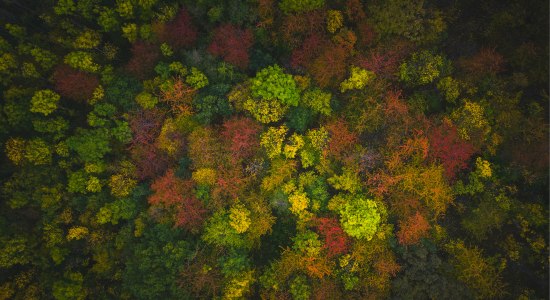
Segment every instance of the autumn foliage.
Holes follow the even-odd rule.
[[[91,98],[95,89],[99,86],[99,81],[97,77],[82,71],[74,69],[66,65],[60,65],[55,70],[53,76],[55,90],[64,97],[79,101],[85,101]]]
[[[243,117],[235,117],[224,122],[221,134],[226,144],[227,149],[231,155],[232,161],[237,161],[251,157],[258,148],[259,142],[259,134],[261,127],[255,122],[252,119]]]
[[[461,59],[459,62],[459,64],[463,69],[469,73],[477,76],[481,76],[489,74],[496,74],[504,70],[504,59],[502,55],[497,52],[495,48],[490,48],[484,47],[477,53],[470,57]]]
[[[253,44],[253,35],[251,29],[240,29],[230,24],[225,24],[215,29],[213,40],[207,51],[216,56],[221,56],[223,60],[244,70],[249,64],[249,57],[248,50]]]
[[[328,257],[332,257],[348,252],[349,241],[347,236],[342,229],[339,224],[337,219],[333,218],[323,218],[317,218],[317,227],[320,233],[324,238],[324,246],[327,250]]]
[[[160,40],[167,43],[175,49],[179,49],[188,47],[194,44],[196,40],[198,35],[196,27],[193,24],[190,16],[187,10],[181,9],[177,15],[176,15],[175,19],[168,23],[163,25],[160,25],[157,30],[157,34]]]
[[[353,149],[354,145],[358,142],[358,137],[356,133],[349,130],[346,122],[342,120],[335,120],[326,125],[326,129],[328,130],[330,139],[328,145],[328,153],[336,157],[341,157],[347,152]]]
[[[174,207],[176,211],[175,225],[182,227],[192,231],[198,229],[202,224],[204,220],[206,211],[202,203],[192,195],[193,182],[190,180],[184,180],[175,176],[174,170],[169,169],[162,177],[158,178],[150,185],[154,193],[150,196],[148,200],[151,205],[163,205],[167,207]]]
[[[430,226],[426,219],[418,212],[415,214],[409,217],[404,221],[400,222],[399,225],[400,229],[397,233],[397,237],[400,244],[405,245],[412,245],[418,243],[419,240],[427,235],[430,228]]]
[[[430,155],[434,158],[440,161],[445,169],[446,178],[453,179],[460,170],[464,169],[468,166],[468,162],[471,157],[476,151],[475,147],[470,143],[460,138],[457,131],[456,127],[449,122],[443,122],[440,126],[433,128],[429,136],[430,146]]]
[[[140,179],[152,178],[159,175],[165,171],[168,166],[170,159],[165,152],[161,151],[156,147],[155,142],[157,137],[160,133],[164,118],[164,113],[157,109],[138,111],[130,116],[129,124],[133,134],[133,138],[130,144],[130,153],[133,161],[135,162],[137,175]]]
[[[126,70],[137,78],[143,80],[149,77],[155,66],[160,56],[160,52],[158,46],[153,44],[141,41],[137,41],[132,45],[131,50],[132,55],[126,66]]]

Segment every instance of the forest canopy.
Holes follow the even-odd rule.
[[[373,0],[3,0],[0,7],[0,299],[549,299],[549,196],[549,49],[548,2],[540,0],[497,1]]]

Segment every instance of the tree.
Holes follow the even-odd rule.
[[[319,56],[322,52],[322,51],[328,43],[328,40],[322,35],[318,32],[314,32],[310,35],[305,38],[300,46],[295,48],[292,53],[290,62],[292,67],[295,69],[305,68],[309,66],[315,58]]]
[[[429,136],[431,155],[435,158],[441,161],[445,170],[445,175],[452,180],[459,171],[466,168],[471,157],[476,151],[473,145],[459,137],[457,129],[449,122],[444,121],[442,125],[433,129],[432,130]]]
[[[99,81],[97,77],[79,70],[77,70],[66,65],[60,65],[55,70],[53,76],[55,90],[61,94],[61,96],[80,101],[85,101],[91,99],[95,90],[99,86]]]
[[[229,218],[230,220],[229,225],[234,229],[240,234],[247,231],[251,224],[250,216],[250,212],[244,205],[240,204],[235,204],[237,205],[232,206],[229,213]]]
[[[282,154],[283,144],[288,128],[284,125],[280,127],[269,127],[267,131],[261,134],[261,138],[260,145],[265,149],[267,154],[270,159],[273,159],[277,157]]]
[[[273,65],[259,71],[251,81],[251,85],[250,89],[253,97],[256,97],[265,100],[276,100],[284,105],[297,106],[300,98],[299,91],[294,80],[291,75],[285,74],[281,68],[277,65]]]
[[[148,78],[151,74],[157,62],[160,57],[160,52],[158,47],[154,44],[141,41],[138,41],[132,44],[131,51],[132,55],[125,68],[131,74],[137,78],[141,80]]]
[[[342,229],[350,236],[357,239],[362,239],[371,240],[378,229],[381,222],[381,217],[379,205],[375,201],[368,199],[364,196],[359,194],[359,195],[345,197],[346,202],[338,210],[340,217],[340,222],[342,225]]]
[[[506,295],[505,285],[502,281],[501,272],[502,270],[496,267],[494,261],[483,256],[482,251],[476,247],[468,247],[461,241],[453,241],[445,246],[447,251],[452,257],[451,261],[457,275],[458,279],[465,283],[475,292],[478,297],[485,298],[490,298],[501,297]]]
[[[46,116],[50,114],[57,109],[57,104],[61,97],[56,93],[50,90],[42,90],[35,92],[31,100],[31,105],[30,112],[40,113]]]
[[[302,104],[306,107],[316,112],[325,116],[329,116],[332,111],[331,104],[331,100],[332,96],[330,92],[325,92],[318,88],[314,88],[305,91],[302,97]]]
[[[251,29],[240,29],[230,24],[224,24],[214,30],[214,36],[212,42],[208,48],[208,52],[216,56],[221,56],[223,60],[236,66],[241,69],[245,69],[249,63],[249,56],[248,52],[253,43],[253,35]]]
[[[185,262],[192,256],[192,250],[188,242],[181,239],[180,230],[171,228],[165,224],[155,224],[157,225],[147,226],[142,238],[127,246],[126,250],[129,254],[126,260],[126,265],[122,272],[122,286],[124,290],[130,293],[131,297],[138,299],[157,299],[160,297],[183,298],[187,298],[188,294],[178,285],[180,273],[185,269]],[[143,289],[144,285],[149,288]]]
[[[373,72],[353,66],[350,69],[350,77],[344,81],[340,85],[340,90],[342,93],[348,90],[357,89],[361,89],[365,88],[368,83],[374,79],[375,75]]]
[[[169,169],[162,177],[158,178],[152,183],[151,188],[154,193],[147,199],[151,205],[162,205],[169,208],[175,208],[176,212],[175,221],[176,226],[195,232],[201,227],[206,215],[206,211],[203,204],[192,194],[193,185],[192,181],[183,180],[177,177],[172,169]]]
[[[329,43],[322,51],[320,55],[314,59],[307,69],[317,83],[321,88],[325,88],[329,86],[334,86],[339,83],[344,79],[346,72],[346,64],[349,54],[348,49],[341,45],[333,43]]]
[[[182,8],[178,13],[175,18],[175,19],[165,25],[161,25],[157,32],[160,40],[168,44],[173,48],[177,50],[188,47],[194,44],[197,38],[197,29],[193,24],[190,16],[187,9]]]
[[[259,134],[261,127],[255,122],[249,118],[241,117],[234,117],[224,122],[221,134],[226,145],[226,149],[231,153],[231,156],[234,161],[238,161],[243,159],[247,159],[254,155],[258,149],[259,141]]]
[[[94,62],[91,53],[83,51],[73,51],[66,55],[64,59],[64,63],[74,68],[85,72],[94,73],[98,72],[100,69],[100,65]]]
[[[28,141],[25,146],[24,155],[25,159],[31,163],[35,165],[41,165],[50,164],[52,160],[52,151],[50,147],[43,139],[39,138],[35,138]]]
[[[426,220],[419,212],[415,212],[417,213],[409,217],[405,220],[400,222],[400,229],[397,233],[397,237],[400,244],[405,245],[412,245],[418,243],[421,238],[426,236],[430,227],[429,223]]]
[[[358,140],[357,134],[349,130],[346,122],[342,120],[334,120],[325,126],[329,134],[330,140],[329,138],[327,150],[329,154],[330,154],[337,158],[342,158],[345,153],[351,150],[357,142]]]
[[[495,75],[503,71],[505,62],[504,58],[501,54],[497,52],[495,48],[491,48],[483,47],[477,53],[470,57],[466,58],[461,58],[458,63],[461,68],[473,76],[480,77],[488,75]]]
[[[130,153],[136,167],[137,176],[139,179],[152,178],[161,175],[168,167],[170,160],[166,153],[157,149],[155,142],[159,134],[163,124],[164,117],[164,113],[157,109],[144,110],[146,111],[141,110],[130,115],[129,120],[129,124],[133,134],[130,144]]]
[[[411,58],[400,66],[399,73],[400,80],[412,86],[424,85],[432,82],[439,77],[447,74],[449,67],[448,63],[442,56],[434,54],[426,50],[420,52],[416,52],[412,54]]]
[[[103,156],[111,151],[109,140],[110,136],[108,130],[104,128],[92,129],[85,129],[79,128],[74,136],[70,137],[66,142],[69,149],[76,151],[80,158],[85,162],[96,162],[101,160]]]
[[[324,217],[325,218],[318,218],[316,221],[319,232],[322,237],[324,237],[324,248],[327,249],[327,253],[329,257],[334,257],[346,253],[350,244],[349,240],[340,226],[337,219]]]
[[[343,26],[343,22],[344,20],[343,16],[341,12],[337,10],[329,10],[327,13],[327,29],[330,33],[334,33]]]

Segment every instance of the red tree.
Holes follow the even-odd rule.
[[[397,234],[398,239],[400,244],[405,245],[412,245],[418,243],[419,240],[427,235],[430,228],[429,224],[423,216],[417,211],[416,214],[409,217],[403,222],[399,224],[400,229]]]
[[[470,143],[461,139],[458,135],[457,130],[450,122],[444,122],[441,126],[433,128],[429,136],[429,140],[432,157],[440,161],[445,169],[445,173],[448,179],[454,179],[457,172],[467,167],[467,163],[471,157],[476,151],[475,147]]]
[[[316,10],[300,14],[292,14],[284,17],[282,25],[278,28],[281,30],[281,35],[285,43],[288,43],[293,48],[298,46],[305,36],[309,36],[316,32],[324,32],[325,28],[326,13],[320,10]]]
[[[504,57],[500,54],[493,48],[485,48],[487,47],[481,49],[478,53],[468,58],[463,58],[459,60],[459,65],[467,72],[476,76],[481,76],[489,74],[496,74],[504,70]]]
[[[347,125],[345,121],[341,120],[336,120],[331,122],[326,125],[326,129],[328,130],[330,138],[328,144],[328,150],[329,154],[333,155],[338,158],[340,158],[347,152],[351,150],[358,140],[357,134],[349,130]]]
[[[169,44],[172,48],[179,49],[188,47],[194,44],[197,38],[197,29],[193,24],[191,18],[189,14],[185,9],[181,9],[177,15],[174,20],[164,25],[160,25],[157,29],[157,34],[160,40]]]
[[[99,86],[99,81],[97,77],[79,70],[74,69],[66,65],[59,65],[55,70],[53,76],[55,90],[64,97],[80,101],[85,101],[91,98],[95,89]]]
[[[408,54],[410,51],[410,46],[407,42],[398,41],[384,48],[380,47],[372,50],[367,56],[359,56],[357,62],[359,66],[373,72],[378,76],[385,78],[393,78],[397,72],[399,67],[403,60]],[[373,39],[375,34],[370,27],[366,23],[359,26],[359,42],[369,42],[368,35],[372,35]]]
[[[249,56],[248,51],[253,43],[253,35],[251,30],[249,29],[242,30],[230,24],[225,24],[215,29],[213,41],[208,48],[208,51],[215,56],[221,56],[223,60],[244,70],[249,64]]]
[[[301,46],[293,50],[291,57],[291,66],[296,69],[300,68],[300,67],[304,68],[311,64],[314,58],[318,56],[327,43],[327,40],[319,32],[315,32],[304,40]]]
[[[133,134],[133,138],[130,144],[130,152],[132,159],[137,167],[137,175],[141,180],[157,176],[165,171],[171,161],[164,151],[159,151],[155,145],[156,139],[160,132],[164,118],[164,113],[158,109],[142,110],[130,115],[129,122]]]
[[[333,218],[317,218],[317,227],[321,235],[324,239],[324,246],[327,250],[327,254],[330,258],[347,252],[348,250],[349,241],[346,235],[340,226],[337,219]]]
[[[344,46],[333,43],[329,43],[329,45],[323,49],[320,55],[309,65],[308,70],[320,87],[325,88],[329,86],[335,86],[344,80],[347,72],[347,59],[350,53],[349,49]]]
[[[153,44],[145,42],[139,41],[132,45],[131,52],[132,52],[132,56],[126,66],[126,70],[130,73],[136,77],[141,80],[145,80],[152,72],[160,56],[160,52],[157,46]]]
[[[221,134],[225,142],[226,140],[226,148],[231,155],[231,159],[235,162],[248,158],[254,155],[255,151],[258,149],[259,143],[258,139],[261,128],[256,122],[249,118],[243,117],[234,117],[224,122]]]
[[[202,224],[205,218],[206,210],[203,205],[193,194],[193,180],[184,180],[176,177],[173,170],[169,169],[162,177],[158,178],[150,185],[154,193],[150,196],[148,200],[151,205],[162,205],[166,207],[172,207],[176,209],[175,225],[195,232]]]

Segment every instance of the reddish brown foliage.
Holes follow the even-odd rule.
[[[333,218],[317,218],[317,227],[322,237],[324,237],[324,248],[327,249],[327,254],[330,258],[347,252],[348,250],[349,241],[346,235],[340,226],[337,219]]]
[[[189,180],[184,180],[176,177],[173,170],[169,169],[164,176],[158,178],[150,185],[154,193],[150,196],[148,200],[151,205],[161,205],[175,208],[177,212],[175,221],[175,225],[194,231],[198,229],[202,224],[205,218],[206,211],[202,203],[194,197],[192,192],[193,186],[193,181]]]
[[[293,50],[291,58],[291,66],[296,69],[310,65],[314,58],[318,56],[327,43],[325,37],[317,32],[315,32],[304,40],[301,46]]]
[[[328,154],[336,156],[334,157],[340,158],[346,151],[352,150],[353,146],[357,143],[358,139],[357,134],[349,130],[347,124],[342,120],[336,120],[331,122],[326,125],[326,129],[328,130],[330,138],[328,144]]]
[[[409,217],[403,222],[402,220],[399,225],[400,229],[397,233],[397,237],[400,244],[405,245],[412,245],[418,243],[419,240],[427,235],[430,228],[429,224],[423,216],[417,211],[416,214]]]
[[[351,21],[356,22],[364,20],[366,17],[366,15],[363,9],[363,6],[360,0],[347,0],[345,9],[346,15]]]
[[[136,166],[136,174],[140,180],[148,179],[149,178],[153,178],[163,173],[170,165],[173,161],[165,152],[161,151],[153,144],[143,144],[143,145],[130,148],[130,155],[133,161]]]
[[[315,281],[313,286],[312,299],[318,300],[335,299],[344,299],[342,294],[341,289],[335,281],[327,278],[320,281],[319,282]]]
[[[157,46],[153,44],[145,42],[139,41],[132,45],[131,49],[132,55],[126,66],[126,70],[140,80],[144,80],[149,77],[155,66],[160,56],[160,52]]]
[[[258,139],[261,128],[256,122],[249,118],[243,117],[235,117],[224,122],[221,134],[225,142],[226,140],[226,147],[234,163],[241,160],[249,158],[254,155],[259,145]]]
[[[204,207],[203,203],[194,196],[189,196],[184,198],[181,204],[177,206],[177,212],[175,221],[175,225],[178,227],[184,228],[194,232],[198,231],[206,218],[206,210]]]
[[[243,178],[242,169],[240,164],[234,164],[230,167],[222,167],[218,168],[217,178],[215,186],[213,188],[212,193],[214,200],[219,200],[219,203],[213,203],[216,205],[222,206],[227,200],[232,199],[238,198],[242,193],[246,185],[246,180],[247,179]]]
[[[96,89],[99,84],[99,80],[96,76],[74,69],[66,65],[59,65],[55,70],[53,75],[55,90],[64,97],[80,101],[85,101],[91,98],[95,89]]]
[[[378,76],[385,78],[393,78],[397,72],[398,69],[405,56],[410,52],[410,46],[404,42],[397,42],[386,48],[378,48],[373,50],[365,57],[359,57],[358,61],[358,65],[366,69],[374,72]],[[366,42],[370,34],[374,35],[374,32],[370,32],[371,30],[368,25],[364,24],[359,26],[359,42]]]
[[[212,42],[208,48],[208,50],[212,55],[221,56],[223,60],[244,70],[249,65],[249,56],[248,51],[253,43],[253,35],[251,29],[242,30],[230,24],[226,24],[217,28],[214,32],[214,37]]]
[[[395,91],[391,90],[387,92],[385,99],[386,100],[384,112],[387,118],[400,118],[407,115],[408,110],[407,104],[401,99],[401,91]]]
[[[468,58],[464,58],[459,61],[459,65],[467,72],[476,76],[481,76],[489,74],[496,74],[504,70],[504,59],[502,55],[496,52],[495,48],[482,48],[478,53]]]
[[[280,28],[282,31],[282,35],[284,42],[289,44],[293,48],[298,46],[303,38],[317,32],[324,32],[325,28],[325,13],[319,10],[308,12],[303,14],[289,15],[284,18],[283,23]]]
[[[357,32],[358,42],[359,46],[366,47],[370,45],[374,40],[376,36],[376,33],[372,25],[371,25],[367,22],[362,22],[357,25]]]
[[[308,70],[320,87],[325,88],[332,84],[334,86],[340,83],[345,78],[347,70],[346,69],[346,62],[350,52],[345,47],[336,45],[332,43],[324,49],[320,56],[316,58],[308,68]]]
[[[380,256],[376,261],[374,264],[374,267],[378,274],[382,276],[388,276],[386,275],[394,276],[398,273],[401,268],[401,266],[396,262],[394,257],[392,256],[394,255],[386,255],[384,256]]]
[[[436,159],[440,160],[445,170],[445,173],[448,179],[454,179],[457,172],[467,167],[469,159],[476,151],[474,145],[462,139],[458,136],[457,129],[449,122],[444,122],[441,126],[433,128],[429,137],[431,151],[431,155]]]
[[[211,258],[206,256],[200,252],[182,271],[179,285],[185,289],[190,289],[197,300],[202,298],[206,299],[217,298],[222,290],[221,284],[223,281],[223,276],[217,268],[211,268]]]
[[[179,77],[175,77],[171,86],[165,90],[161,91],[161,102],[167,102],[170,107],[172,111],[178,114],[187,114],[191,113],[193,96],[196,94],[197,90],[191,87],[185,83],[183,79]]]
[[[196,27],[192,23],[191,18],[189,14],[186,10],[182,8],[175,18],[175,19],[168,23],[163,26],[161,24],[156,30],[160,41],[165,42],[175,49],[179,49],[188,47],[193,45],[197,38],[197,31]]]
[[[164,113],[157,109],[139,111],[129,116],[129,122],[133,135],[132,141],[130,145],[130,150],[131,156],[137,167],[137,174],[140,179],[152,178],[164,172],[168,166],[170,161],[169,157],[162,151],[158,150],[155,145],[155,141],[160,132],[164,118]]]

